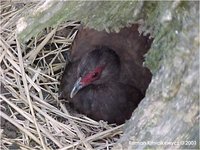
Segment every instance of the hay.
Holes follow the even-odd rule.
[[[64,22],[55,28],[47,28],[29,41],[24,46],[19,42],[15,34],[17,20],[31,9],[35,7],[38,3],[27,3],[11,2],[1,1],[1,18],[0,22],[1,26],[0,46],[0,60],[1,66],[0,70],[1,90],[0,100],[1,104],[1,148],[4,149],[34,149],[59,149],[63,150],[68,149],[111,149],[122,133],[122,126],[109,125],[103,121],[97,122],[83,115],[75,113],[71,113],[64,103],[58,100],[58,95],[59,81],[65,66],[67,55],[70,50],[70,46],[77,32],[75,28],[80,24],[76,21],[68,21]],[[7,135],[6,130],[12,130],[12,134],[15,134],[14,138]],[[17,130],[11,129],[13,128],[10,124],[14,125]]]

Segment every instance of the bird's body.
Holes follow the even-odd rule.
[[[80,29],[78,34],[72,46],[72,52],[71,54],[72,60],[66,67],[61,81],[60,90],[61,98],[66,99],[73,104],[75,109],[84,114],[96,120],[104,120],[113,123],[121,124],[126,120],[130,118],[130,116],[141,100],[144,96],[146,90],[151,79],[151,75],[150,71],[142,66],[143,60],[143,56],[149,48],[152,41],[147,38],[149,37],[140,36],[137,29],[138,25],[133,25],[132,27],[123,29],[118,33],[111,33],[109,34],[104,31],[99,32],[91,29]]]

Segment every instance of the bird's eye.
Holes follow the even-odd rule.
[[[95,72],[92,74],[92,78],[94,78],[98,76],[98,74],[99,73]]]

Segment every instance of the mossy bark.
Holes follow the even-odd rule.
[[[54,26],[65,20],[81,20],[86,26],[100,30],[106,29],[108,31],[119,31],[120,28],[139,21],[141,25],[139,30],[145,33],[151,33],[154,38],[154,41],[150,50],[147,55],[145,64],[150,68],[153,74],[152,81],[148,89],[145,97],[133,114],[131,119],[125,124],[124,133],[114,149],[144,149],[148,148],[152,149],[175,148],[199,148],[199,40],[199,2],[176,1],[164,2],[150,2],[136,1],[116,2],[112,1],[106,2],[86,2],[78,1],[64,2],[51,1],[40,6],[35,11],[33,15],[26,17],[19,22],[18,36],[23,42],[33,36],[47,26]],[[19,25],[25,25],[24,27]]]

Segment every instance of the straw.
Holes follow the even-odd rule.
[[[26,1],[21,2],[13,1],[2,1],[1,6],[0,23],[1,27],[0,32],[0,61],[1,65],[0,70],[1,91],[0,98],[0,107],[1,109],[0,116],[2,120],[1,129],[1,149],[10,149],[10,146],[17,145],[22,149],[84,149],[109,149],[113,147],[122,133],[122,126],[110,125],[102,121],[98,122],[84,115],[71,111],[73,110],[58,99],[58,92],[60,80],[67,61],[65,57],[70,51],[71,44],[76,36],[77,32],[76,28],[80,25],[78,21],[67,21],[60,23],[56,28],[46,28],[26,43],[19,43],[18,39],[15,35],[16,27],[16,23],[20,18],[28,13],[38,5],[39,1],[32,2]],[[8,131],[11,131],[10,125],[14,125],[17,129],[10,133],[15,133],[15,138],[9,137]],[[59,33],[66,33],[64,35]]]

